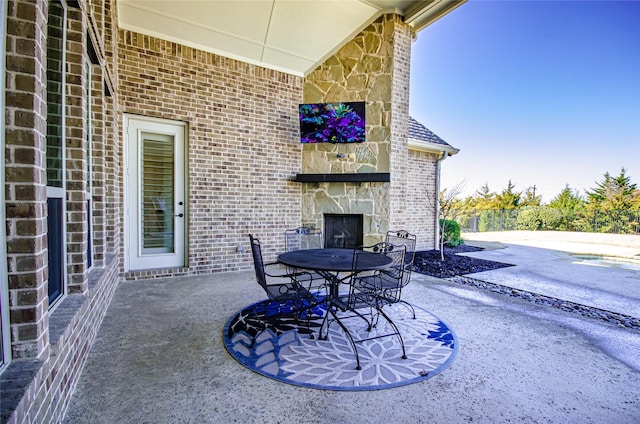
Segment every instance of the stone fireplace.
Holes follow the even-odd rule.
[[[350,243],[357,243],[357,245],[371,245],[383,240],[389,225],[389,183],[367,182],[362,183],[344,182],[322,182],[318,183],[302,183],[302,222],[310,227],[322,229],[325,236],[325,246],[328,247],[339,241],[333,237],[340,234],[341,228],[336,229],[333,220],[340,226],[348,226],[349,233],[355,233],[356,225],[358,230],[357,239],[351,239]]]
[[[302,147],[302,160],[300,172],[292,179],[301,185],[301,224],[323,230],[327,248],[339,243],[341,231],[335,231],[326,218],[334,215],[359,216],[362,241],[349,241],[361,245],[372,245],[384,240],[387,230],[401,228],[417,234],[421,243],[434,245],[433,209],[425,205],[426,199],[434,198],[435,180],[430,180],[435,171],[436,155],[409,152],[408,139],[409,95],[409,60],[413,35],[412,29],[397,15],[383,15],[304,78],[302,103],[342,102],[365,101],[366,141],[362,143],[305,143]]]
[[[324,247],[329,248],[356,248],[363,245],[363,215],[359,214],[324,214]]]

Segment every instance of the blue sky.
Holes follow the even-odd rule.
[[[520,192],[533,185],[547,203],[567,185],[583,194],[602,180],[605,172],[617,176],[623,166],[634,183],[640,184],[640,1],[495,1],[471,0],[419,33],[412,50],[410,114],[450,144],[460,149],[460,153],[443,161],[442,188],[450,188],[464,180],[464,195],[471,195],[487,182],[492,191],[503,191],[510,179]]]

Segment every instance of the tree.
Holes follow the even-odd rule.
[[[575,193],[567,183],[564,189],[557,195],[555,196],[549,204],[550,207],[557,209],[576,210],[584,207],[585,202],[583,198],[576,189]]]
[[[536,185],[527,188],[523,194],[520,202],[519,206],[541,206],[541,196],[536,195]]]
[[[478,190],[475,193],[471,200],[471,202],[476,209],[493,209],[493,204],[496,194],[490,190],[487,182]]]
[[[522,192],[514,192],[515,186],[510,179],[508,185],[501,193],[495,196],[496,204],[496,209],[505,209],[509,210],[518,208],[521,200]]]
[[[548,206],[559,211],[562,216],[558,229],[567,231],[584,230],[585,228],[584,215],[585,201],[576,189],[575,193],[567,183],[564,189],[552,199]]]
[[[439,194],[439,221],[440,225],[439,232],[439,244],[441,256],[441,260],[444,261],[444,245],[446,241],[446,230],[448,220],[455,204],[456,199],[463,189],[465,182],[460,182],[450,189],[443,189]]]
[[[630,182],[630,177],[625,175],[626,171],[623,167],[619,176],[615,178],[611,177],[607,171],[604,176],[604,181],[597,183],[597,187],[591,190],[587,190],[588,202],[590,205],[594,205],[600,208],[610,210],[619,209],[628,209],[632,206],[635,192],[637,191],[637,185]]]
[[[603,232],[625,232],[629,229],[622,228],[623,216],[637,203],[638,191],[637,185],[631,183],[630,177],[626,176],[626,171],[623,166],[619,176],[614,178],[607,171],[604,175],[604,180],[598,183],[596,188],[587,191],[587,209],[592,212],[596,221],[596,226]]]

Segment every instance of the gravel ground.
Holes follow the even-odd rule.
[[[439,278],[447,278],[512,266],[511,264],[490,261],[473,257],[457,255],[458,253],[473,252],[485,250],[483,248],[468,246],[464,244],[453,248],[449,247],[444,247],[444,261],[439,251],[435,250],[423,251],[416,252],[413,271],[423,274]]]

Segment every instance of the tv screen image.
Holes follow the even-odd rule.
[[[328,103],[300,104],[299,109],[301,140],[302,143],[357,143],[365,141],[365,102],[341,102],[339,103]]]

